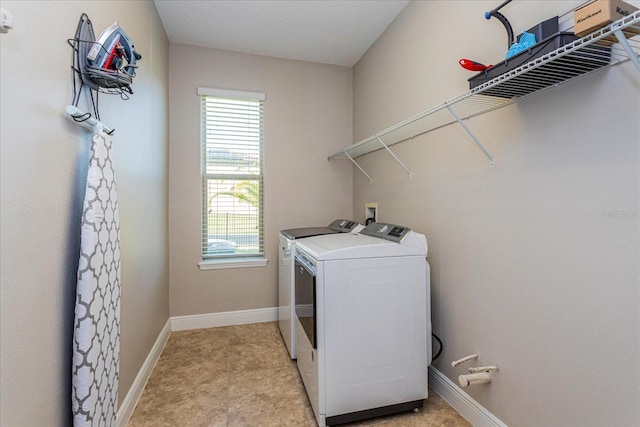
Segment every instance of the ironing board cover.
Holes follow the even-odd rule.
[[[117,410],[119,368],[120,280],[119,217],[113,165],[111,158],[111,138],[101,131],[93,136],[91,154],[81,224],[81,248],[78,269],[74,329],[72,379],[72,403],[74,426],[115,426]]]

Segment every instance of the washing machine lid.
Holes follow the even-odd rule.
[[[281,230],[280,233],[287,238],[292,240],[314,236],[341,233],[348,233],[354,229],[359,224],[357,221],[342,219],[336,219],[327,226],[325,227],[310,227],[296,228]]]
[[[398,242],[377,236],[364,234],[364,230],[360,234],[346,233],[348,234],[320,235],[307,238],[296,243],[298,249],[319,261],[346,259],[415,256],[427,256],[427,244],[426,237],[422,234],[407,230],[402,240]],[[364,228],[371,230],[380,228],[381,224],[375,223]]]

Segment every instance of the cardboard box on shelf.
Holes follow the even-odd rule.
[[[577,36],[582,37],[630,14],[638,10],[637,8],[621,0],[595,0],[579,8],[574,10],[574,32]],[[627,38],[632,35],[640,33],[640,29],[636,27],[629,27],[625,33]]]

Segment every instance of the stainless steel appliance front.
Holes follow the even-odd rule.
[[[303,256],[298,254],[295,258],[295,312],[305,334],[314,349],[317,349],[316,304],[316,271],[314,265]]]

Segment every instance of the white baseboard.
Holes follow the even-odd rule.
[[[453,408],[475,427],[508,427],[504,423],[476,401],[442,373],[431,365],[429,368],[429,383],[439,396],[440,395]]]
[[[149,378],[168,340],[171,330],[171,323],[169,318],[160,333],[128,392],[118,410],[116,417],[116,427],[125,427],[131,416]]]
[[[278,320],[278,307],[267,308],[237,311],[184,316],[171,317],[171,331],[178,331],[209,328],[224,326],[269,322]]]

